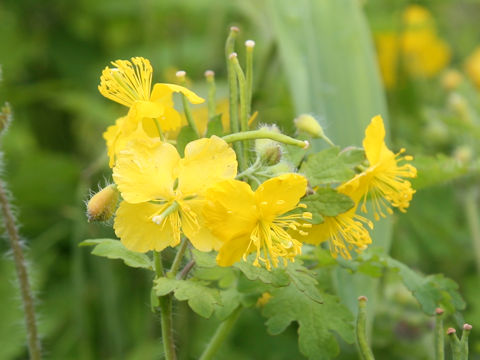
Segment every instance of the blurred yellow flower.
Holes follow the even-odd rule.
[[[397,75],[400,64],[408,74],[414,77],[422,77],[429,78],[434,76],[447,66],[451,57],[451,52],[449,46],[445,41],[438,37],[434,20],[428,10],[418,5],[410,5],[404,12],[402,20],[403,26],[401,33],[389,32],[383,33],[376,35],[376,41],[379,65],[384,83],[387,88],[391,88],[395,86],[397,82]]]
[[[465,64],[465,70],[468,75],[477,87],[478,88],[480,88],[480,47],[477,47],[471,55],[466,59]]]
[[[119,60],[112,62],[113,68],[106,67],[103,71],[100,80],[99,90],[102,95],[129,108],[127,116],[119,119],[115,125],[110,126],[104,134],[110,157],[110,167],[114,164],[114,155],[117,154],[135,131],[143,131],[151,137],[158,137],[158,126],[165,132],[177,130],[181,124],[181,116],[174,108],[172,96],[174,92],[179,92],[186,96],[190,102],[197,104],[202,103],[204,100],[191,91],[178,85],[157,83],[151,90],[153,70],[149,61],[141,57],[135,57],[130,60]]]
[[[142,252],[153,250],[159,251],[168,246],[176,246],[180,241],[180,233],[184,233],[195,247],[203,252],[219,248],[220,242],[205,228],[201,210],[205,202],[204,197],[206,189],[219,181],[233,179],[236,175],[237,163],[235,153],[226,142],[215,136],[194,141],[188,144],[185,149],[185,155],[182,160],[173,145],[144,136],[133,139],[128,146],[119,153],[113,172],[113,177],[124,200],[117,211],[114,226],[115,232],[127,249]]]
[[[296,230],[303,235],[307,234],[300,227],[310,227],[310,224],[300,224],[299,220],[312,218],[312,213],[283,215],[291,210],[305,206],[297,204],[306,191],[307,183],[306,178],[297,174],[289,173],[267,180],[254,193],[247,183],[235,180],[230,180],[218,183],[207,191],[208,204],[204,209],[204,215],[207,226],[215,236],[223,242],[217,257],[217,263],[221,266],[229,266],[243,258],[245,260],[247,255],[252,252],[257,252],[253,265],[258,266],[264,265],[268,269],[279,266],[279,258],[283,258],[285,265],[288,260],[294,261],[295,256],[301,253],[301,243],[289,235],[288,229]]]
[[[409,161],[413,159],[411,156],[401,156],[405,149],[401,149],[397,154],[388,149],[384,141],[385,137],[385,131],[382,116],[375,116],[371,121],[365,132],[365,137],[363,141],[363,145],[367,159],[369,164],[368,168],[338,188],[339,192],[349,195],[356,203],[361,202],[361,211],[367,213],[366,204],[367,195],[371,197],[375,219],[379,220],[380,216],[385,217],[385,211],[390,214],[393,212],[390,206],[397,207],[400,211],[405,212],[409,205],[415,190],[411,188],[411,183],[404,178],[412,178],[416,177],[417,172],[415,167],[410,164],[399,165],[399,162],[404,160]]]

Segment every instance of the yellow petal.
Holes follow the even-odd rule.
[[[298,174],[289,173],[275,177],[264,182],[255,192],[255,197],[257,205],[263,215],[266,219],[270,219],[294,209],[297,205],[301,197],[306,193],[307,181],[305,177]]]
[[[203,213],[207,227],[211,230],[212,233],[222,241],[227,241],[245,234],[250,235],[258,220],[258,211],[256,206],[254,194],[250,187],[247,183],[236,180],[228,180],[219,183],[208,189],[205,195],[208,201],[204,208]]]
[[[174,182],[177,176],[177,169],[180,158],[174,146],[146,136],[143,138],[132,140],[127,147],[118,154],[116,164],[113,170],[113,177],[124,199],[131,203],[139,203],[159,199],[170,200],[174,195],[173,188]]]
[[[378,115],[373,117],[370,123],[367,127],[365,133],[365,137],[363,141],[363,146],[365,151],[366,157],[370,164],[371,167],[379,162],[379,161],[388,157],[393,157],[394,155],[386,146],[384,141],[385,137],[385,129],[382,117]]]
[[[232,179],[236,176],[237,168],[237,164],[235,152],[228,145],[225,141],[218,137],[214,136],[210,138],[204,138],[190,142],[185,149],[185,157],[180,161],[179,180],[179,191],[184,194],[203,194],[208,187],[213,185],[217,182],[224,180]]]
[[[158,225],[152,221],[152,217],[161,207],[158,205],[148,203],[132,204],[123,201],[120,205],[117,211],[114,225],[115,233],[121,240],[123,245],[130,250],[140,252],[146,252],[151,250],[160,251],[169,246],[176,246],[179,241],[179,234],[175,234],[170,220],[176,220],[167,218],[167,220],[163,226]],[[178,215],[174,212],[173,216]]]
[[[154,85],[154,86],[150,100],[158,102],[171,101],[172,94],[175,92],[179,92],[186,96],[189,101],[193,104],[198,104],[204,102],[204,99],[195,94],[194,92],[184,87],[178,85],[162,83],[158,83]]]
[[[146,118],[158,118],[164,114],[165,108],[163,104],[155,102],[149,101],[137,101],[133,103],[133,104],[129,112],[129,116],[131,116],[137,120],[138,123],[141,119]]]
[[[202,210],[207,201],[203,200],[191,200],[180,203],[183,211],[186,205],[194,215],[196,222],[192,221],[191,216],[182,216],[182,230],[186,236],[197,250],[208,252],[212,250],[218,250],[222,243],[218,238],[214,236],[206,226]]]
[[[234,238],[223,244],[223,245],[220,249],[216,259],[218,265],[226,267],[226,266],[230,266],[242,259],[243,254],[247,251],[249,244],[251,240],[249,235],[246,235]]]
[[[106,141],[107,148],[107,152],[109,157],[109,166],[113,168],[115,161],[115,156],[117,152],[117,141],[121,133],[122,124],[125,120],[125,116],[121,118],[117,119],[115,125],[110,125],[107,129],[103,134],[103,137]]]

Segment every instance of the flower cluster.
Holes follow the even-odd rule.
[[[329,239],[332,253],[349,259],[351,249],[362,250],[372,242],[366,226],[373,227],[372,222],[356,213],[357,208],[367,213],[367,197],[372,201],[374,217],[378,219],[392,213],[391,206],[405,212],[414,192],[407,178],[415,177],[416,171],[412,165],[399,163],[411,160],[410,156],[403,156],[404,149],[396,154],[386,148],[384,123],[380,116],[374,117],[367,129],[363,145],[368,163],[348,181],[333,187],[334,191],[351,198],[356,205],[347,211],[334,216],[326,216],[323,223],[317,224],[312,221],[313,215],[301,200],[307,198],[308,178],[289,167],[290,171],[278,173],[278,167],[283,150],[279,141],[302,145],[306,143],[281,134],[276,126],[263,127],[256,131],[245,132],[237,138],[248,145],[246,135],[257,136],[255,147],[257,159],[251,167],[238,173],[237,154],[225,140],[233,141],[236,134],[227,135],[224,139],[218,136],[204,137],[191,141],[183,148],[175,141],[180,129],[186,122],[174,107],[173,94],[178,92],[193,104],[203,103],[203,99],[184,87],[172,84],[155,84],[152,89],[152,67],[147,59],[136,57],[129,60],[117,60],[103,71],[99,88],[102,95],[129,108],[126,115],[120,118],[104,133],[115,184],[108,187],[108,193],[95,197],[95,203],[89,206],[89,218],[103,220],[115,211],[114,228],[116,234],[127,249],[138,252],[161,251],[167,247],[175,247],[185,238],[199,251],[218,251],[217,262],[220,266],[230,266],[252,254],[253,265],[270,269],[294,260],[301,252],[303,243],[319,244]],[[315,122],[316,137],[324,138],[334,146]],[[100,203],[107,198],[113,200],[108,205],[108,211],[103,211]],[[305,117],[296,124],[315,121],[314,117]],[[118,196],[112,196],[117,191],[122,197],[117,209]],[[206,133],[204,125],[199,135]],[[303,130],[312,128],[304,124]]]

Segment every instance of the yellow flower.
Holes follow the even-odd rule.
[[[123,137],[128,137],[139,128],[152,137],[158,136],[158,125],[163,132],[173,131],[179,128],[181,124],[181,115],[174,109],[172,96],[174,92],[179,92],[186,96],[190,102],[197,104],[202,103],[204,100],[191,91],[181,86],[170,84],[156,83],[152,89],[152,75],[153,71],[149,61],[141,57],[135,57],[130,60],[119,60],[112,62],[113,68],[106,67],[103,71],[100,80],[99,90],[102,95],[129,108],[128,115],[114,125],[110,126],[104,134],[104,137],[107,141],[109,154],[117,154],[121,147],[118,143]],[[110,166],[113,166],[114,159],[110,156]]]
[[[173,145],[146,136],[133,139],[127,147],[119,153],[113,172],[113,177],[124,200],[117,211],[114,226],[115,232],[127,249],[142,252],[153,250],[159,251],[168,246],[176,246],[180,241],[181,231],[185,234],[196,248],[202,251],[208,251],[218,248],[220,244],[204,226],[201,210],[205,202],[204,195],[206,189],[217,182],[235,178],[237,166],[235,154],[225,141],[215,136],[194,141],[188,144],[185,149],[185,155],[182,160]]]
[[[301,225],[298,220],[312,218],[312,213],[283,215],[296,208],[305,206],[297,204],[306,191],[307,179],[301,175],[289,173],[267,180],[254,193],[247,183],[235,180],[230,180],[218,183],[207,191],[208,205],[203,208],[207,226],[216,237],[223,242],[217,257],[217,263],[222,266],[229,266],[243,258],[245,260],[247,255],[252,252],[257,252],[253,265],[258,266],[262,263],[269,269],[278,266],[279,258],[283,258],[285,265],[288,260],[294,261],[294,257],[301,253],[301,243],[289,235],[288,229],[298,230],[300,234],[307,234],[298,228],[312,226],[309,224]]]
[[[398,61],[399,53],[399,42],[398,35],[394,33],[384,33],[376,35],[375,39],[377,48],[379,67],[384,84],[387,89],[393,88],[397,82]]]
[[[474,51],[467,59],[465,63],[465,68],[466,72],[468,75],[472,80],[477,87],[478,88],[480,88],[480,47],[477,47]]]
[[[357,203],[361,202],[361,208],[362,212],[367,213],[366,200],[368,195],[371,197],[375,219],[386,216],[384,211],[390,214],[393,212],[390,206],[397,207],[400,211],[405,212],[409,205],[415,190],[411,188],[411,183],[404,178],[412,178],[416,177],[417,169],[410,164],[399,165],[399,162],[404,160],[408,161],[414,159],[410,156],[401,156],[405,149],[401,149],[397,154],[388,149],[384,141],[385,135],[385,130],[382,117],[378,115],[374,117],[365,132],[365,137],[363,141],[363,145],[369,165],[367,169],[362,172],[349,181],[339,186],[338,191],[348,195]]]
[[[346,212],[330,217],[326,216],[323,223],[317,225],[313,225],[305,238],[304,242],[317,245],[325,241],[329,241],[330,252],[335,258],[339,255],[346,259],[351,259],[350,251],[354,250],[359,252],[365,249],[372,241],[369,233],[365,226],[368,225],[372,230],[373,224],[369,220],[357,214],[356,215],[356,207]]]

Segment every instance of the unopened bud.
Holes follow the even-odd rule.
[[[448,328],[447,331],[447,335],[451,335],[456,333],[456,330],[453,328]]]
[[[281,145],[277,142],[273,140],[269,139],[255,139],[255,151],[260,159],[263,163],[270,166],[277,164],[281,160],[282,156],[282,150]],[[262,130],[266,130],[272,132],[280,133],[280,130],[274,125],[269,126],[264,126],[259,129]]]
[[[464,164],[469,163],[472,159],[473,155],[473,151],[471,147],[466,145],[464,145],[457,147],[454,151],[453,156],[460,164]]]
[[[116,208],[120,195],[115,184],[111,184],[101,190],[97,193],[91,197],[87,204],[87,217],[89,222],[96,221],[105,221],[109,220],[112,216]]]
[[[316,119],[312,116],[307,114],[303,114],[298,117],[294,120],[295,125],[298,131],[303,132],[315,138],[323,138],[325,135],[323,129]]]
[[[436,315],[442,315],[444,312],[445,311],[441,308],[436,308],[435,311]]]
[[[256,305],[258,307],[262,307],[266,305],[268,303],[272,296],[269,292],[264,292],[258,299]]]
[[[443,88],[448,91],[456,90],[460,84],[462,82],[463,78],[462,74],[458,71],[453,69],[450,69],[445,72],[441,80]]]

